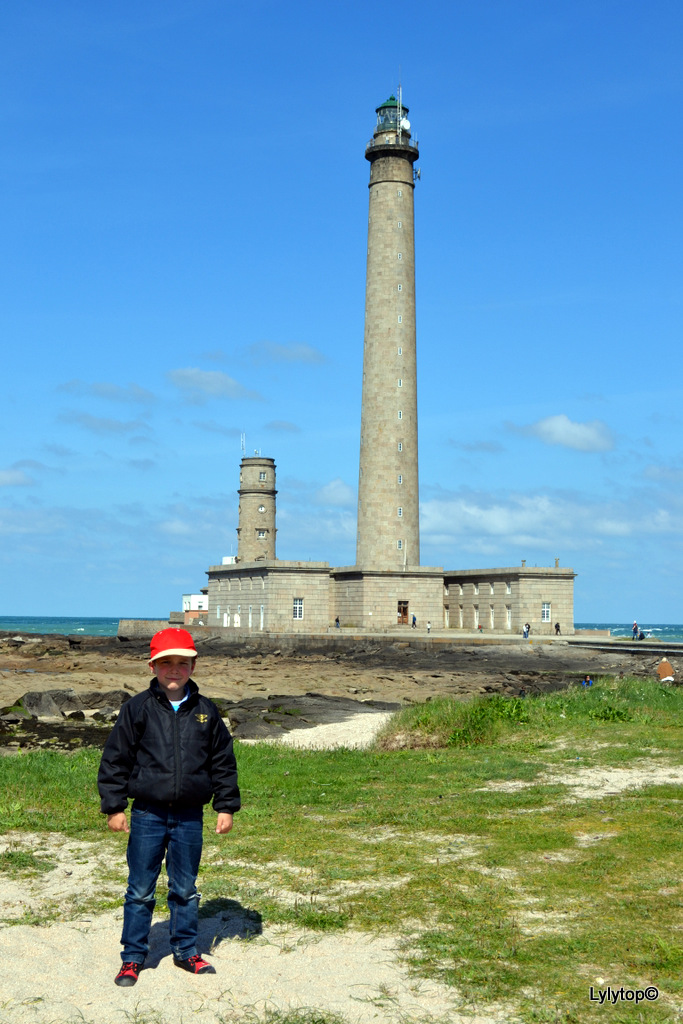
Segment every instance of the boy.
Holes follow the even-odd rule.
[[[227,834],[232,828],[234,813],[241,808],[232,740],[216,706],[201,694],[191,677],[197,655],[191,635],[183,629],[169,628],[157,633],[151,640],[150,670],[154,676],[148,689],[125,702],[104,748],[98,776],[102,812],[108,815],[108,827],[113,831],[129,832],[125,811],[129,796],[133,799],[127,855],[129,874],[124,903],[122,967],[114,982],[120,986],[134,986],[147,954],[157,880],[165,854],[169,884],[170,940],[175,965],[195,974],[215,973],[215,968],[199,955],[196,948],[199,898],[196,883],[201,854],[203,805],[212,799],[217,815],[216,834]]]

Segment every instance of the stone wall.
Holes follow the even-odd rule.
[[[209,569],[209,611],[207,623],[211,628],[243,633],[260,632],[281,632],[308,633],[326,629],[331,625],[329,596],[330,584],[328,563],[274,561],[267,564],[260,563],[242,564],[235,566],[214,566]]]
[[[443,628],[444,620],[443,591],[443,570],[435,568],[417,568],[403,572],[360,570],[354,566],[331,570],[333,584],[331,598],[331,609],[333,616],[339,615],[342,625],[366,630],[381,631],[388,629],[395,629],[398,623],[398,602],[407,603],[408,629],[415,613],[419,628],[425,628],[428,619],[436,630]]]
[[[517,567],[445,572],[444,578],[446,617],[449,626],[456,629],[477,630],[480,626],[485,632],[521,633],[525,623],[529,622],[533,635],[550,635],[555,633],[555,623],[559,622],[562,634],[573,635],[573,583],[575,576],[574,570],[556,565],[553,567]],[[543,605],[549,605],[547,622],[543,620]]]
[[[118,636],[151,638],[157,632],[169,626],[169,620],[122,619],[119,622],[117,633]]]

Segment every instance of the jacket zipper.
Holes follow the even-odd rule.
[[[180,743],[178,719],[178,713],[171,708],[173,719],[174,764],[175,786],[175,801],[177,802],[180,797],[180,781],[181,777],[180,764]]]

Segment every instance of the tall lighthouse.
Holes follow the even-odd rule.
[[[399,90],[398,99],[392,95],[376,109],[376,128],[364,154],[370,165],[368,235],[356,566],[391,572],[420,566],[419,535],[414,222],[414,164],[419,155],[416,142],[412,140],[408,115]]]

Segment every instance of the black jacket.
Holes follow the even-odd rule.
[[[98,783],[102,812],[110,814],[125,810],[129,798],[138,798],[151,803],[181,807],[201,807],[212,799],[215,812],[234,812],[241,808],[232,739],[215,704],[200,694],[193,680],[189,681],[190,696],[175,712],[154,677],[148,690],[137,695],[124,704],[104,748],[98,775]]]

